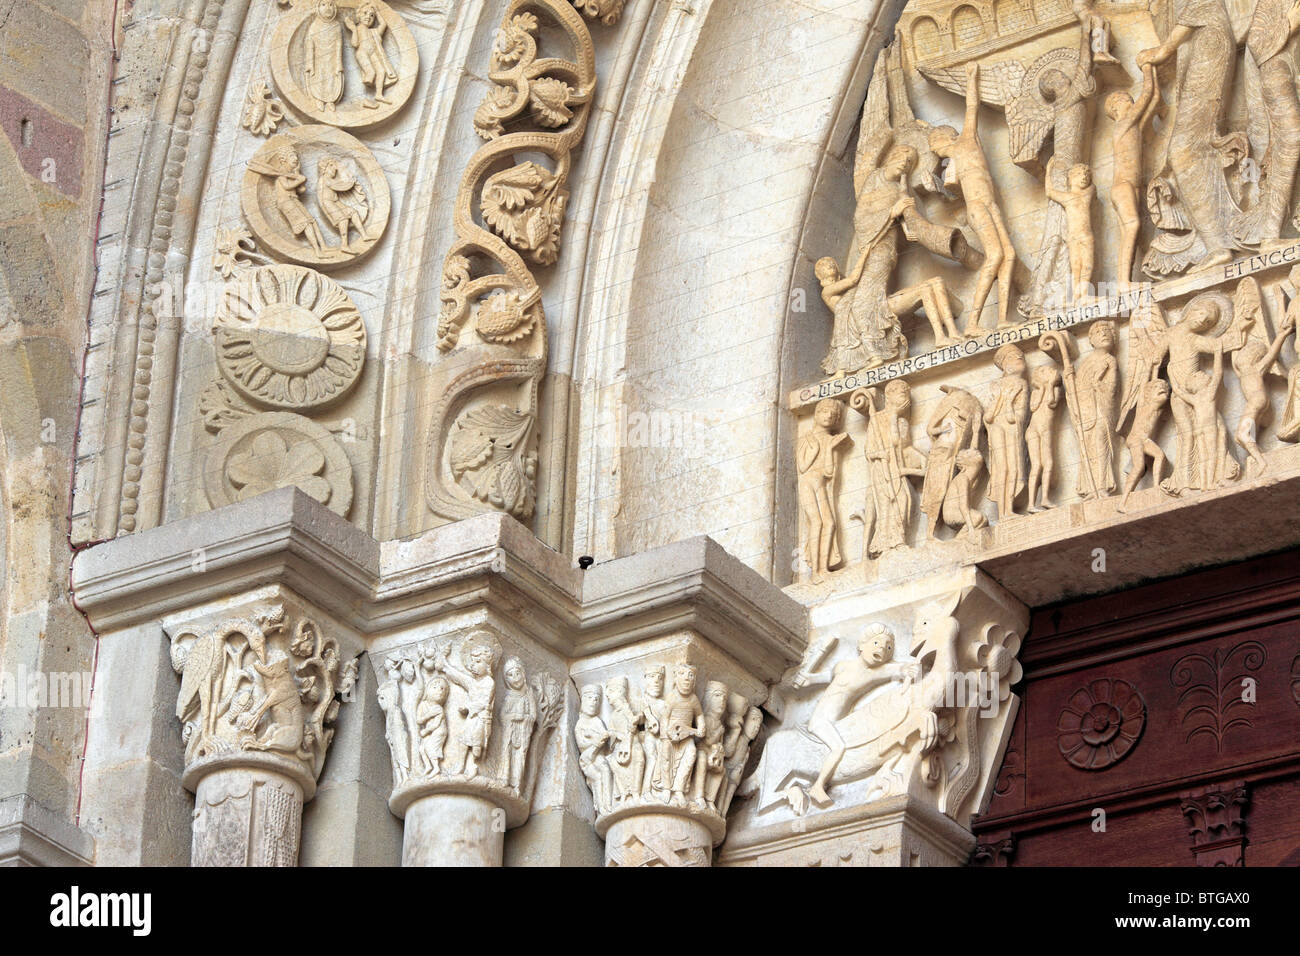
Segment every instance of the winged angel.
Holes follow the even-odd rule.
[[[1047,51],[1027,65],[1016,59],[980,64],[978,93],[981,101],[1004,109],[1008,130],[1010,158],[1017,165],[1036,176],[1052,175],[1052,185],[1063,193],[1070,170],[1085,160],[1089,133],[1088,102],[1098,88],[1093,76],[1094,60],[1114,61],[1094,38],[1107,28],[1089,4],[1075,2],[1074,11],[1081,24],[1078,48],[1060,47]],[[1050,203],[1029,289],[1018,302],[1018,310],[1025,315],[1041,314],[1051,296],[1065,291],[1070,273],[1065,209],[1055,201]],[[966,95],[966,74],[961,66],[934,67],[922,65],[921,72],[938,85],[960,95]],[[1039,157],[1050,135],[1055,163],[1053,172],[1048,175]]]
[[[921,306],[933,329],[936,345],[960,341],[953,317],[952,302],[941,278],[935,277],[891,294],[888,289],[899,256],[900,236],[947,258],[961,262],[967,255],[966,243],[959,230],[933,224],[918,212],[913,188],[936,193],[941,191],[938,173],[939,158],[928,148],[928,125],[914,116],[903,84],[899,49],[895,43],[878,58],[862,116],[860,137],[855,161],[854,184],[857,203],[854,219],[854,240],[849,257],[856,265],[844,276],[833,258],[825,257],[815,264],[824,299],[834,316],[830,350],[821,366],[830,375],[873,368],[906,356],[908,346],[901,329],[899,315]]]

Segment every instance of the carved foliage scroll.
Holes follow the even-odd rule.
[[[593,42],[580,13],[613,25],[624,7],[620,0],[594,0],[574,5],[563,0],[512,0],[505,12],[489,64],[490,87],[473,118],[475,131],[487,142],[476,152],[463,176],[455,207],[456,236],[445,262],[436,345],[445,354],[429,438],[425,489],[428,506],[440,518],[454,520],[491,508],[528,520],[535,504],[538,388],[546,366],[546,330],[539,283],[530,266],[550,266],[559,256],[572,154],[585,134],[596,80]],[[561,36],[568,49],[547,50]],[[517,159],[522,152],[538,158]]]

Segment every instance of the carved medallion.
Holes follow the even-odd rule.
[[[259,267],[228,288],[214,324],[218,364],[222,374],[242,397],[263,405],[295,411],[315,410],[339,401],[357,384],[365,360],[366,336],[364,323],[352,300],[336,282],[309,269],[289,264]]]
[[[222,439],[209,453],[204,473],[204,486],[210,505],[216,508],[282,487],[296,486],[341,516],[347,516],[353,497],[353,480],[351,463],[339,443],[327,429],[305,417],[287,412],[253,414],[222,431]]]
[[[281,259],[325,269],[335,268],[364,257],[376,246],[388,223],[391,201],[384,172],[370,150],[351,135],[328,126],[308,124],[271,137],[249,160],[241,191],[241,209],[256,240]]]
[[[363,128],[383,122],[403,107],[413,91],[418,72],[418,48],[402,16],[380,0],[321,0],[302,3],[278,22],[271,44],[271,73],[277,89],[294,109],[316,121],[340,127]]]
[[[1094,680],[1073,693],[1058,718],[1058,747],[1062,755],[1071,765],[1084,770],[1103,770],[1119,762],[1136,746],[1145,726],[1146,708],[1143,698],[1131,684],[1124,680],[1103,678]]]

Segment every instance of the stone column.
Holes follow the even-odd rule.
[[[605,841],[605,859],[608,866],[711,866],[713,850],[725,837],[727,811],[763,719],[757,705],[767,696],[763,683],[697,633],[690,631],[633,644],[574,663],[571,671],[580,688],[580,712],[573,729],[578,762],[592,797],[597,832]]]
[[[385,734],[390,748],[394,786],[389,808],[404,821],[403,866],[502,866],[505,832],[527,821],[544,741],[559,720],[563,697],[560,681],[548,674],[530,678],[521,657],[504,652],[501,632],[489,626],[477,626],[461,633],[432,638],[381,655],[375,665],[381,676],[377,694],[386,719]]]
[[[356,660],[342,664],[339,643],[303,613],[290,613],[283,602],[273,601],[220,613],[218,617],[174,627],[169,632],[172,665],[182,679],[176,708],[186,746],[183,785],[195,795],[191,859],[192,866],[297,866],[303,804],[313,797],[333,731],[340,695],[348,695],[356,677]]]

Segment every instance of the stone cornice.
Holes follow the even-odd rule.
[[[270,584],[285,585],[363,635],[375,634],[462,608],[490,606],[566,657],[579,658],[641,640],[688,629],[697,632],[764,680],[774,680],[801,655],[807,633],[807,610],[706,537],[693,538],[638,555],[603,562],[583,573],[507,515],[484,514],[404,540],[379,543],[295,488],[284,488],[241,503],[81,550],[74,561],[73,584],[79,605],[101,631],[158,619],[178,609]]]

